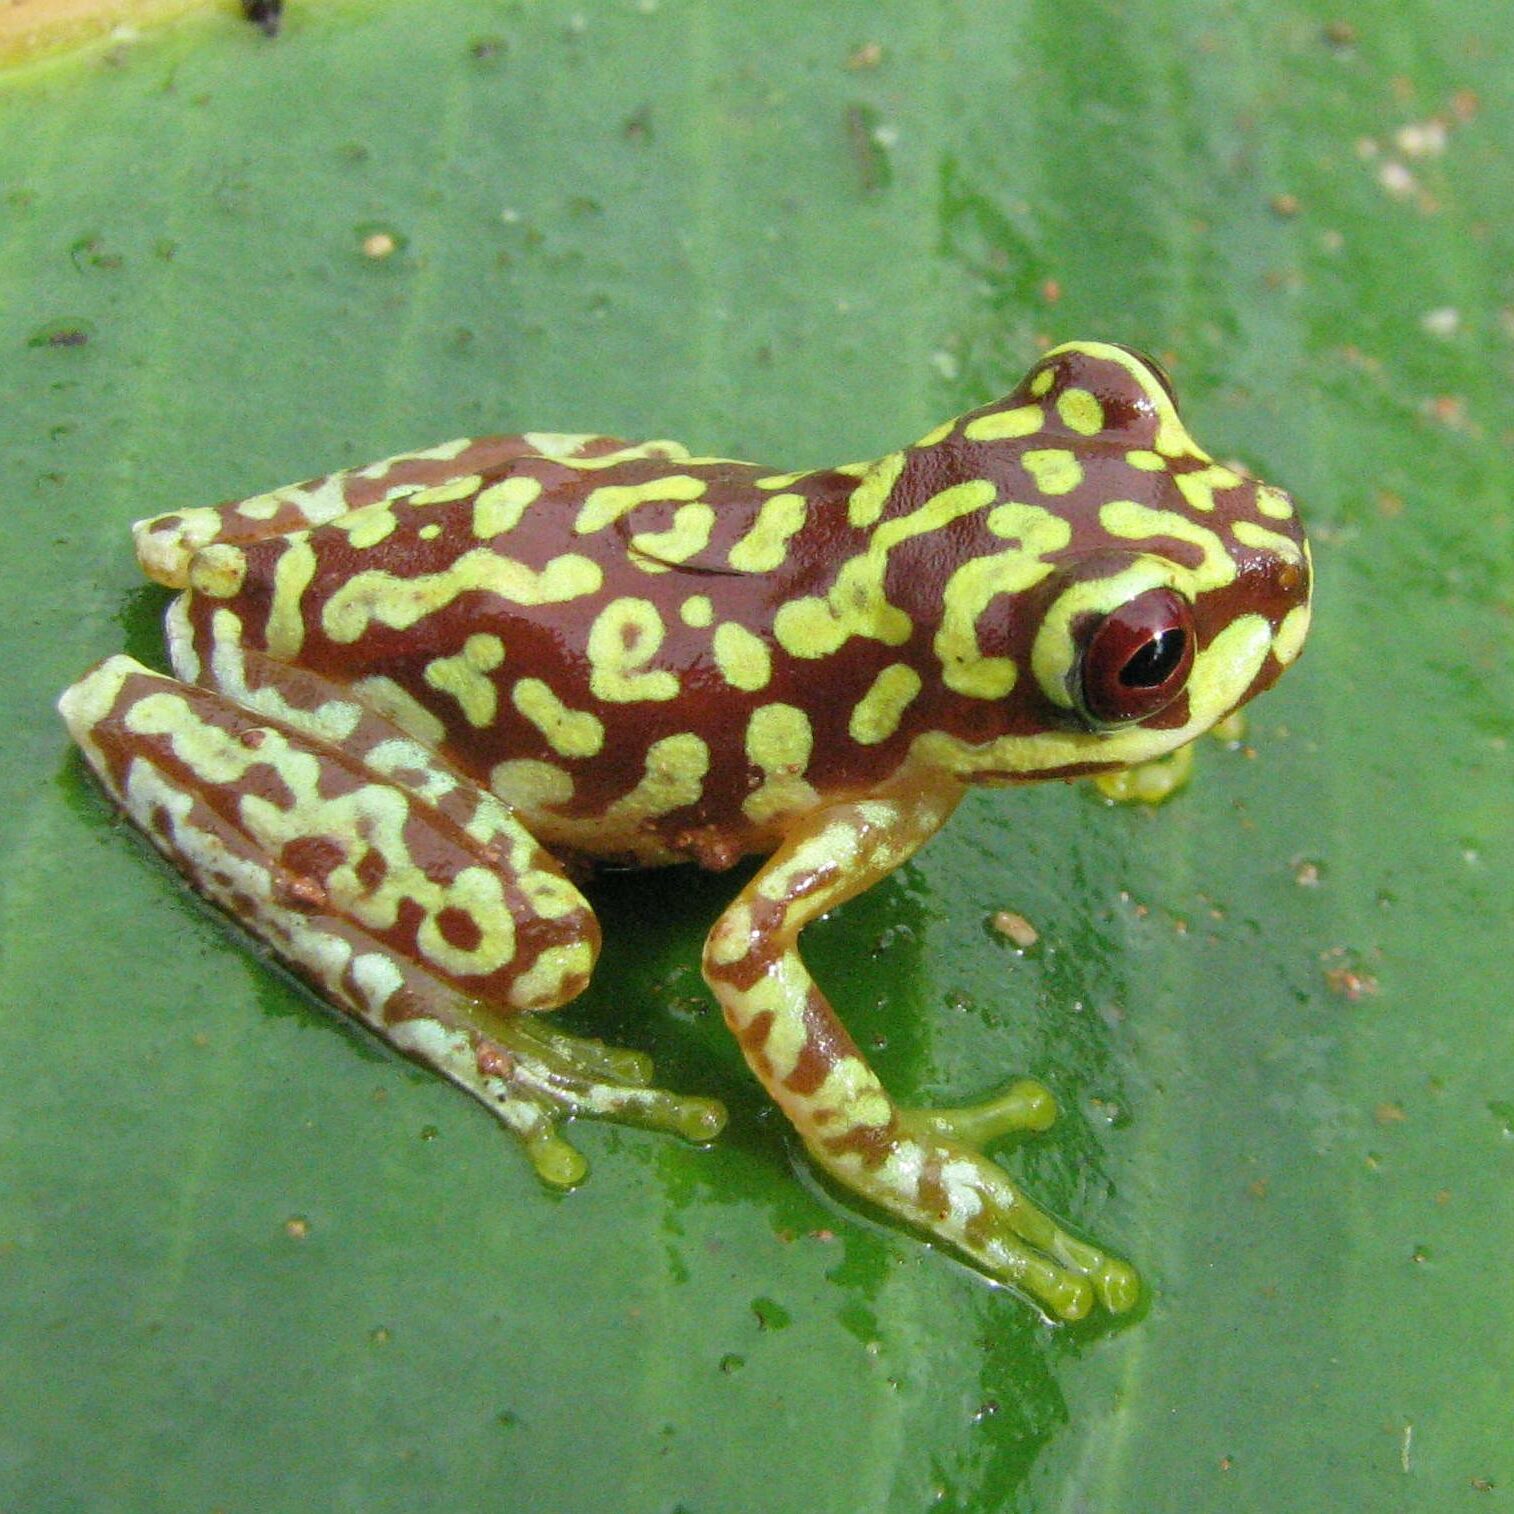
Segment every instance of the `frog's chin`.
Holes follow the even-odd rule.
[[[1201,735],[1233,711],[1270,680],[1264,676],[1274,642],[1272,624],[1262,614],[1248,614],[1229,624],[1196,656],[1188,684],[1189,719],[1180,727],[1154,729],[1138,724],[1103,731],[1051,727],[1035,733],[1003,736],[982,744],[969,744],[944,732],[932,731],[919,735],[911,746],[911,762],[948,772],[965,783],[999,786],[1053,778],[1074,778],[1132,767],[1161,757]]]

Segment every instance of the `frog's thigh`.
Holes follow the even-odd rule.
[[[681,1100],[649,1087],[645,1059],[533,1027],[524,1011],[549,1009],[575,996],[589,980],[600,936],[588,904],[505,806],[379,717],[355,705],[340,747],[298,725],[299,703],[310,696],[294,672],[282,698],[292,721],[245,708],[217,691],[183,684],[117,656],[66,692],[60,708],[90,762],[123,809],[197,888],[243,923],[335,1004],[474,1094],[520,1135],[544,1177],[567,1183],[582,1175],[582,1161],[554,1133],[560,1116],[589,1113],[707,1136],[718,1122],[706,1101]],[[329,690],[321,714],[329,722],[341,691]]]
[[[948,816],[960,791],[901,788],[898,793],[823,810],[786,842],[717,922],[705,950],[705,974],[752,1069],[799,1132],[815,1159],[842,1185],[958,1247],[993,1276],[1019,1286],[1063,1318],[1079,1317],[1097,1297],[1109,1308],[1129,1308],[1136,1286],[1129,1268],[1069,1236],[1030,1202],[1002,1169],[972,1146],[969,1110],[929,1116],[899,1110],[804,967],[796,945],[803,926],[861,891],[910,856]],[[1014,1112],[1002,1100],[981,1118],[979,1130],[1045,1123],[1045,1106],[1037,1085],[1021,1085]]]
[[[633,450],[621,439],[601,436],[533,433],[520,435],[459,438],[425,450],[397,455],[366,466],[338,471],[257,495],[214,506],[175,511],[142,520],[132,526],[137,555],[146,576],[170,587],[186,587],[194,553],[212,544],[243,545],[324,524],[360,508],[425,490],[477,488],[483,475],[494,473],[520,457],[533,456],[592,459]],[[670,442],[641,443],[648,455],[672,455],[685,450]]]

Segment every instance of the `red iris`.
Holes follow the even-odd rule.
[[[1161,711],[1183,690],[1193,663],[1195,638],[1191,612],[1186,600],[1172,590],[1162,588],[1145,591],[1109,613],[1089,634],[1082,653],[1081,690],[1085,710],[1097,723],[1114,725],[1142,720]]]

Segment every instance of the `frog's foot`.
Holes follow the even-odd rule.
[[[991,1275],[1021,1288],[1057,1317],[1070,1320],[1085,1316],[1096,1301],[1112,1314],[1129,1310],[1139,1298],[1140,1280],[1130,1265],[1075,1237],[1029,1199],[1008,1174],[978,1147],[1010,1131],[1044,1131],[1055,1118],[1055,1103],[1045,1086],[1027,1079],[994,1100],[956,1110],[898,1110],[896,1129],[886,1139],[886,1152],[874,1171],[860,1173],[852,1183],[906,1218],[954,1243]]]
[[[1164,802],[1185,787],[1191,776],[1194,763],[1194,745],[1190,743],[1176,749],[1165,756],[1112,772],[1099,774],[1091,780],[1102,797],[1113,803],[1157,805]]]
[[[898,1110],[899,1137],[924,1155],[903,1157],[904,1164],[939,1168],[947,1215],[954,1206],[976,1211],[958,1222],[973,1243],[965,1247],[997,1275],[1010,1278],[1060,1318],[1077,1318],[1087,1313],[1095,1299],[1113,1313],[1130,1309],[1139,1295],[1139,1279],[1127,1264],[1068,1234],[1048,1215],[1033,1205],[1002,1169],[979,1149],[1007,1134],[1046,1131],[1058,1114],[1053,1094],[1040,1082],[1023,1078],[993,1098],[962,1107]],[[935,1196],[916,1220],[926,1228],[938,1228],[943,1212]]]
[[[494,1111],[500,1120],[519,1137],[540,1178],[553,1186],[570,1187],[581,1181],[587,1169],[583,1156],[557,1132],[560,1121],[581,1115],[671,1132],[699,1144],[713,1140],[725,1125],[726,1111],[718,1100],[676,1094],[651,1086],[652,1064],[645,1054],[574,1036],[536,1022],[533,1016],[516,1016],[485,1034],[465,1037],[456,1066],[442,1069]]]
[[[249,653],[251,697],[276,690],[283,716],[246,707],[221,693],[155,674],[125,657],[110,658],[65,693],[59,707],[90,764],[122,809],[197,889],[251,931],[334,1005],[470,1092],[521,1138],[542,1178],[562,1186],[582,1178],[585,1163],[556,1132],[559,1121],[581,1114],[674,1131],[696,1141],[711,1140],[725,1120],[720,1104],[653,1089],[648,1059],[542,1026],[538,1013],[570,1001],[588,982],[600,936],[588,904],[505,805],[347,694]],[[344,731],[340,747],[319,734],[328,720]]]

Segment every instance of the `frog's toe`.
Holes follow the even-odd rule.
[[[475,1091],[520,1138],[540,1178],[556,1187],[573,1187],[585,1177],[588,1166],[581,1154],[557,1132],[560,1122],[580,1116],[667,1131],[701,1145],[714,1139],[724,1127],[727,1111],[717,1099],[677,1094],[651,1085],[653,1066],[646,1054],[618,1048],[535,1023],[534,1017],[514,1016],[480,1039],[475,1058],[481,1086]]]
[[[1101,796],[1112,803],[1156,805],[1162,803],[1185,787],[1190,780],[1194,763],[1194,748],[1191,743],[1180,747],[1164,756],[1126,768],[1095,776],[1092,781]]]
[[[1050,1128],[1058,1115],[1055,1097],[1045,1085],[1034,1079],[1020,1079],[1001,1094],[972,1105],[956,1107],[900,1110],[901,1121],[912,1133],[940,1135],[973,1147],[980,1147],[1006,1134],[1021,1132],[1040,1133]]]
[[[1068,1321],[1083,1318],[1097,1305],[1114,1314],[1130,1310],[1140,1297],[1140,1282],[1130,1264],[1067,1232],[1054,1217],[1036,1205],[1006,1170],[980,1149],[980,1142],[1011,1129],[1044,1129],[1055,1109],[1050,1095],[1042,1085],[1026,1079],[996,1099],[964,1110],[899,1111],[893,1155],[875,1170],[855,1174],[854,1186],[960,1249],[990,1277],[1020,1289],[1055,1318]]]
[[[1141,1286],[1138,1274],[1128,1263],[1068,1234],[1052,1217],[1036,1207],[1011,1180],[996,1182],[986,1210],[991,1237],[984,1240],[984,1256],[991,1261],[995,1274],[1021,1288],[1057,1318],[1069,1321],[1084,1318],[1096,1303],[1112,1314],[1126,1313],[1139,1301]]]

